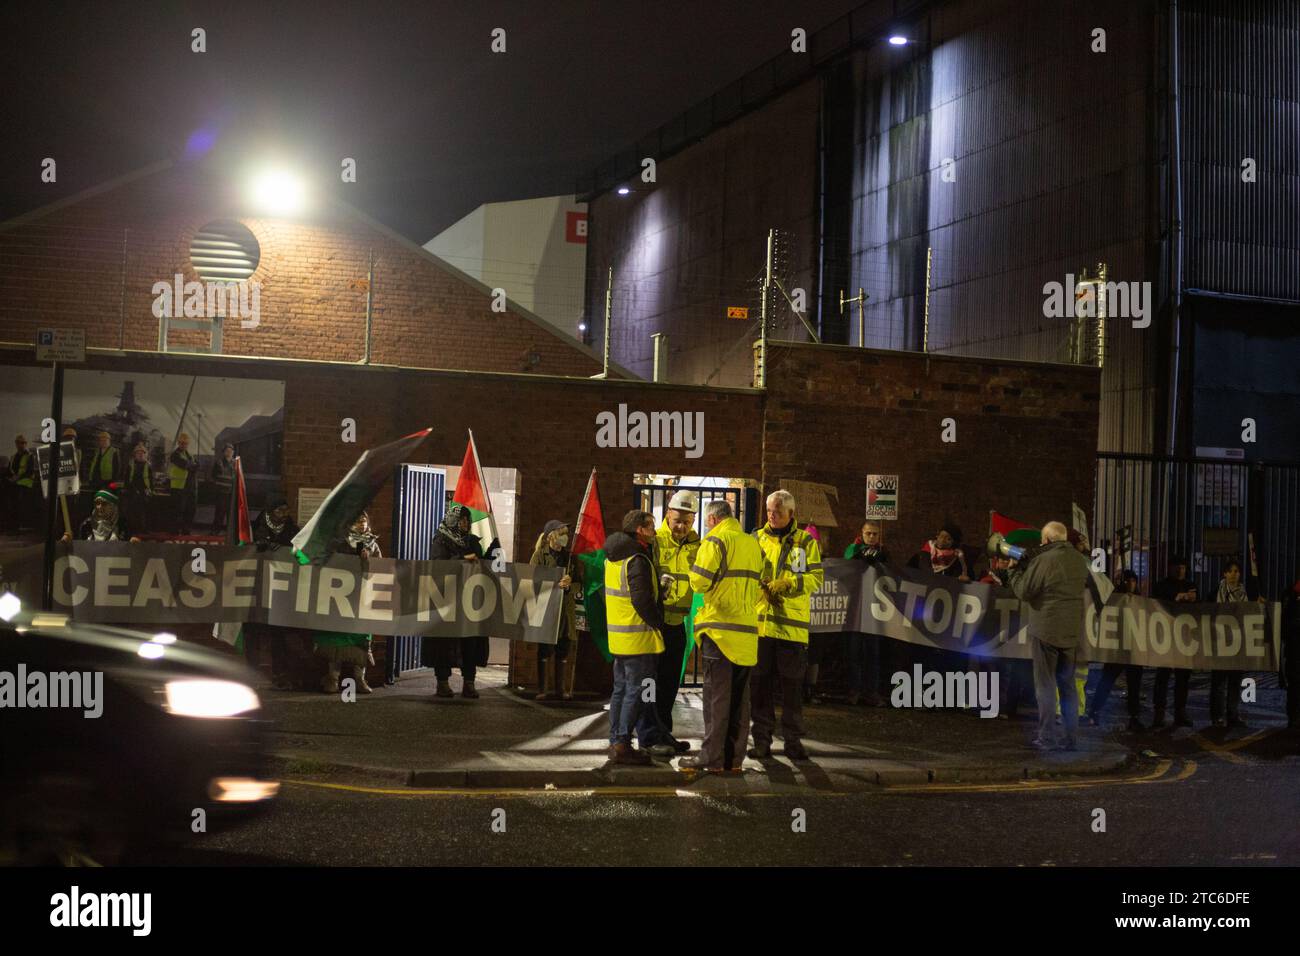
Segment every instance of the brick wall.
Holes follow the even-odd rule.
[[[189,245],[196,231],[211,220],[236,218],[251,230],[260,245],[260,262],[250,281],[260,284],[260,325],[245,330],[236,319],[224,322],[224,354],[359,362],[364,356],[368,269],[373,250],[375,277],[372,304],[372,363],[420,367],[585,375],[601,371],[595,354],[514,308],[504,313],[492,312],[489,291],[349,208],[318,198],[302,219],[267,219],[248,216],[234,179],[209,166],[175,166],[155,171],[35,217],[25,217],[0,227],[0,342],[31,343],[39,326],[85,328],[88,345],[105,348],[157,349],[159,321],[152,312],[155,281],[199,280],[189,261]],[[169,338],[171,349],[207,347],[208,331],[173,331]]]
[[[1076,366],[1046,365],[778,342],[770,343],[762,468],[768,493],[777,479],[796,476],[837,486],[839,495],[834,511],[840,526],[831,532],[829,552],[839,555],[858,533],[865,510],[865,478],[868,473],[899,475],[899,520],[885,523],[885,543],[896,559],[907,559],[949,517],[962,527],[966,544],[982,550],[991,509],[1039,526],[1052,518],[1070,523],[1072,500],[1092,512],[1099,396],[1099,369]],[[956,442],[946,443],[940,439],[945,417],[956,420]]]

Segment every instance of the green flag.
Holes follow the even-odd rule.
[[[608,649],[608,636],[604,595],[604,575],[605,553],[603,548],[574,555],[573,560],[583,563],[583,601],[587,622],[588,630],[594,642],[607,662],[612,662],[613,658]]]

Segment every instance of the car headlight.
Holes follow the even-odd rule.
[[[182,716],[205,718],[225,718],[260,709],[260,700],[252,688],[234,681],[186,678],[171,680],[165,684],[165,707],[170,713]]]

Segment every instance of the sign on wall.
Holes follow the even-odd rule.
[[[327,487],[323,488],[313,487],[300,487],[298,491],[297,524],[301,527],[305,525],[319,509],[321,505],[332,489]]]
[[[898,516],[898,475],[868,475],[866,485],[866,518],[880,520],[896,520]]]
[[[36,352],[37,361],[43,362],[47,361],[67,363],[71,362],[80,363],[85,361],[85,329],[43,329],[38,329]]]
[[[567,242],[581,244],[586,244],[588,232],[588,213],[576,211],[566,211],[566,232],[565,237]]]

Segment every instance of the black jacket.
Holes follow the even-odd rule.
[[[481,558],[484,556],[481,541],[476,535],[466,534],[467,547],[458,548],[442,534],[435,534],[431,542],[429,560],[457,560],[462,559],[469,554],[474,554]]]
[[[251,528],[254,541],[260,551],[272,548],[291,545],[293,538],[300,530],[291,518],[286,518],[284,525],[278,533],[272,530],[267,521],[266,511],[262,511],[252,523]]]
[[[633,537],[619,531],[608,536],[604,544],[607,561],[621,561],[632,557],[627,566],[627,576],[631,602],[638,615],[647,623],[663,634],[667,626],[662,614],[661,605],[656,596],[658,592],[656,585],[654,559],[649,548],[643,546]],[[635,560],[639,557],[645,560]]]

